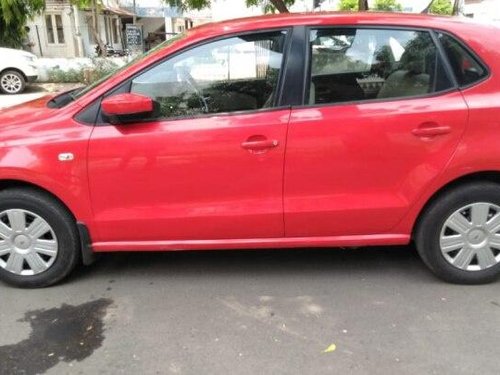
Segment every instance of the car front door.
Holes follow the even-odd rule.
[[[91,137],[89,148],[89,180],[96,231],[95,242],[104,243],[123,241],[202,240],[284,237],[282,192],[284,153],[290,109],[276,107],[281,71],[284,59],[283,53],[287,38],[286,29],[270,32],[235,36],[203,44],[171,57],[133,78],[126,91],[151,97],[156,105],[155,114],[148,118],[115,125],[107,123],[96,126]]]
[[[467,121],[467,107],[461,94],[455,86],[430,32],[402,29],[360,28],[319,28],[310,30],[309,45],[310,62],[305,106],[293,108],[289,127],[285,171],[284,200],[286,237],[315,236],[349,236],[389,233],[400,222],[411,205],[429,182],[442,172],[457,146]]]

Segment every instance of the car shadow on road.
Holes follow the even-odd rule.
[[[389,247],[367,247],[352,249],[329,248],[319,249],[242,250],[155,252],[130,252],[101,254],[96,262],[91,267],[80,267],[70,278],[69,282],[96,277],[116,278],[121,277],[142,277],[146,275],[153,278],[162,276],[175,277],[223,276],[229,278],[247,276],[282,277],[309,276],[330,274],[368,278],[380,274],[428,281],[435,279],[426,269],[413,246],[393,246]]]

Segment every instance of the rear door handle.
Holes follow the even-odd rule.
[[[451,132],[451,127],[447,126],[440,126],[436,124],[424,124],[419,127],[412,130],[412,134],[418,137],[428,138],[447,134]]]

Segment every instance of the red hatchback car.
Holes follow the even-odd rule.
[[[199,27],[173,39],[92,87],[47,97],[0,112],[0,278],[22,287],[42,287],[63,279],[78,263],[91,264],[94,253],[112,251],[143,251],[385,245],[402,245],[414,240],[422,258],[433,272],[447,281],[473,284],[491,281],[500,273],[500,52],[496,39],[500,29],[457,19],[413,15],[370,13],[317,13],[241,19]]]

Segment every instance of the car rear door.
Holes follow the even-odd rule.
[[[457,147],[467,122],[468,110],[463,98],[449,72],[436,44],[433,34],[425,30],[371,27],[310,28],[307,49],[310,63],[307,69],[307,85],[304,105],[293,107],[290,121],[286,154],[284,196],[285,230],[288,237],[366,235],[388,233],[397,225],[426,185],[442,172]]]

